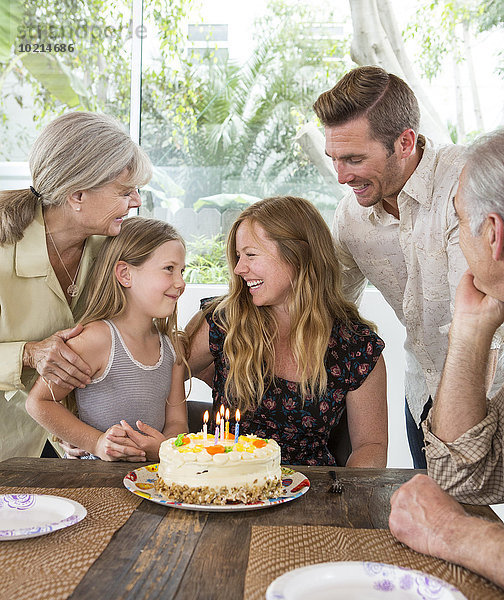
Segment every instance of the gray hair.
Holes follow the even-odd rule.
[[[463,189],[463,199],[468,215],[471,232],[474,236],[478,236],[489,213],[498,213],[504,220],[504,127],[490,133],[480,136],[475,141],[466,151],[466,163],[464,168]]]
[[[128,174],[122,183],[126,187],[142,186],[148,182],[152,175],[152,166],[146,154],[131,138],[120,123],[110,116],[88,112],[72,112],[60,116],[45,127],[32,147],[29,159],[29,165],[35,194],[29,189],[0,191],[0,245],[16,243],[23,237],[24,231],[33,220],[38,206],[62,206],[73,192],[99,188],[113,181],[126,169]]]
[[[69,194],[78,190],[89,190],[101,187],[115,180],[124,169],[128,169],[128,178],[122,183],[127,187],[142,186],[151,179],[151,166],[148,157],[133,141],[120,123],[110,116],[87,112],[74,112],[65,114],[50,123],[35,142],[30,153],[29,164],[35,190],[40,194],[43,205],[63,205]]]

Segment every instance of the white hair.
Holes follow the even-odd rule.
[[[468,148],[466,154],[467,160],[464,168],[463,189],[463,195],[464,205],[467,211],[471,232],[474,236],[478,236],[489,213],[499,214],[504,220],[504,127],[490,133],[480,136]]]
[[[47,125],[33,145],[29,160],[33,184],[31,189],[0,191],[0,246],[14,243],[22,239],[26,227],[33,221],[38,206],[62,206],[73,192],[99,188],[115,180],[126,169],[128,175],[120,182],[126,187],[140,187],[150,180],[152,173],[151,163],[144,151],[133,141],[120,123],[113,118],[102,114],[87,112],[73,112],[62,115]]]
[[[88,112],[75,112],[65,114],[51,122],[43,131],[32,147],[29,160],[34,189],[40,194],[43,205],[62,205],[70,194],[78,190],[92,190],[114,181],[124,169],[128,169],[128,176],[124,182],[125,186],[141,186],[148,182],[151,176],[151,166],[148,157],[133,141],[120,123],[110,116]]]

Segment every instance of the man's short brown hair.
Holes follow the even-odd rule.
[[[362,66],[349,72],[331,89],[321,94],[312,107],[324,126],[330,127],[344,124],[352,120],[363,116],[368,119],[372,137],[383,144],[392,155],[394,151],[394,143],[403,131],[410,129],[418,133],[420,117],[418,102],[412,90],[402,79],[376,66]]]

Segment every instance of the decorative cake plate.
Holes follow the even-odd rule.
[[[348,600],[372,599],[403,600],[466,600],[465,596],[448,582],[422,572],[392,565],[372,562],[346,562],[342,561],[317,564],[292,570],[275,579],[267,589],[266,600],[303,600],[307,598],[315,598],[319,600],[333,600],[337,598]]]
[[[237,503],[223,505],[205,504],[193,504],[166,500],[155,488],[157,477],[158,463],[138,468],[127,474],[123,481],[126,488],[133,493],[141,497],[154,502],[175,508],[200,511],[218,511],[223,512],[252,510],[266,508],[294,500],[308,491],[310,483],[307,477],[303,474],[288,468],[282,467],[282,482],[284,489],[282,496],[249,504]]]
[[[70,526],[82,520],[87,515],[87,510],[79,503],[67,498],[52,495],[30,494],[2,494],[0,498],[0,541],[16,540],[39,536]]]

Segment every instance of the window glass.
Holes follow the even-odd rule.
[[[303,134],[302,125],[314,118],[311,106],[321,90],[326,89],[351,66],[348,49],[348,21],[339,19],[325,3],[254,2],[246,3],[211,0],[200,4],[182,3],[177,20],[173,19],[173,6],[143,14],[148,34],[143,57],[142,110],[142,144],[155,164],[155,176],[141,212],[172,221],[188,242],[189,255],[188,282],[213,283],[228,281],[224,260],[224,237],[237,214],[247,205],[266,196],[286,194],[303,196],[313,201],[330,221],[338,198],[341,194],[334,171],[321,150],[318,168],[302,148],[314,150],[314,136],[319,142],[323,134],[314,126]],[[171,13],[171,30],[159,25],[169,18]]]
[[[144,2],[144,24],[148,33],[144,42],[141,117],[142,144],[155,164],[155,176],[145,198],[143,213],[172,221],[189,243],[188,282],[226,282],[224,262],[224,237],[238,212],[256,199],[272,195],[300,195],[313,201],[330,224],[337,202],[346,189],[338,184],[331,162],[325,157],[322,133],[311,106],[321,92],[332,87],[345,72],[359,64],[378,64],[404,78],[416,92],[422,111],[422,131],[439,142],[467,143],[477,134],[497,127],[502,117],[500,102],[504,88],[500,37],[504,19],[488,0],[430,1],[352,2],[327,3],[316,0],[256,0],[250,3],[233,0],[175,0],[169,3]]]
[[[0,146],[0,189],[25,187],[30,184],[27,160],[30,147],[44,125],[66,111],[83,110],[103,112],[113,115],[128,127],[130,110],[131,26],[131,2],[95,0],[58,0],[51,2],[40,2],[36,0],[9,0],[0,6]]]

